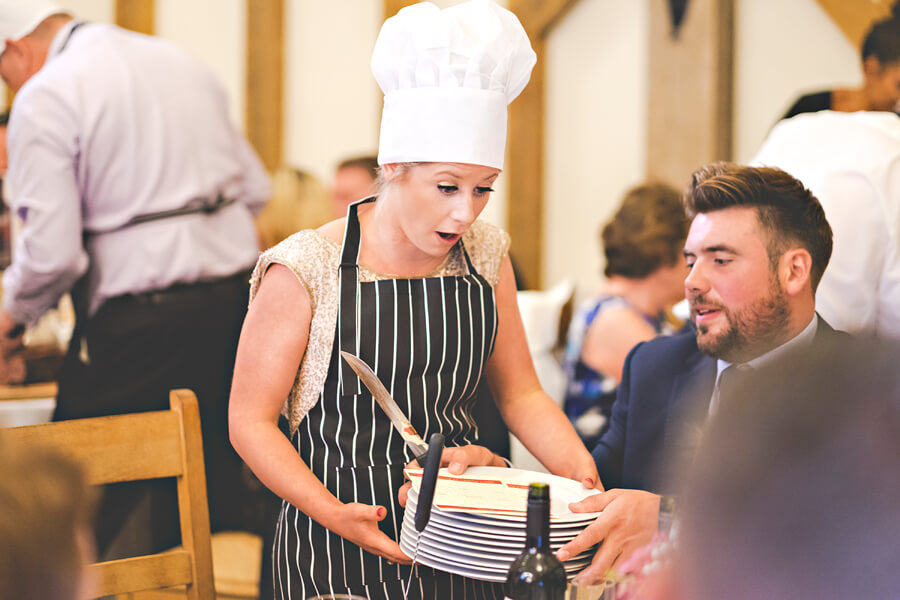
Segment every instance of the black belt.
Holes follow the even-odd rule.
[[[249,282],[252,269],[247,269],[230,276],[209,280],[205,280],[189,283],[176,283],[166,288],[138,293],[125,294],[108,299],[103,303],[122,304],[153,305],[160,305],[183,300],[186,296],[197,295],[218,295],[221,289],[235,287],[249,287]]]
[[[216,213],[222,209],[236,202],[236,198],[226,198],[220,192],[213,201],[207,198],[195,198],[188,201],[186,205],[180,208],[138,215],[118,227],[100,231],[84,231],[84,236],[91,236],[116,232],[130,227],[148,222],[193,214],[203,213],[208,215]]]

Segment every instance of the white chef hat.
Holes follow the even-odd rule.
[[[537,59],[526,33],[515,14],[487,0],[472,0],[443,10],[426,1],[404,8],[383,24],[373,51],[372,69],[378,83],[385,95],[378,155],[379,164],[406,162],[456,162],[482,165],[502,169],[507,131],[507,105],[518,96],[528,82]]]
[[[0,50],[2,50],[2,45],[7,40],[17,40],[29,34],[45,19],[53,14],[66,13],[67,11],[55,3],[49,0],[0,0]]]

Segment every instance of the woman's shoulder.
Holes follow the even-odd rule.
[[[494,242],[504,240],[508,243],[509,239],[509,235],[501,228],[493,224],[483,220],[476,220],[463,236],[464,243],[471,244],[476,244]]]
[[[308,264],[311,257],[325,255],[339,254],[339,245],[318,230],[306,229],[297,232],[262,253],[259,261],[279,262],[291,266],[295,263],[301,266]]]
[[[462,237],[463,244],[476,270],[493,285],[497,284],[503,259],[507,255],[510,244],[510,236],[500,228],[488,222],[477,220]]]
[[[266,271],[274,264],[281,264],[291,269],[311,295],[330,276],[335,276],[339,257],[339,245],[317,230],[300,230],[261,254],[251,278],[251,298],[253,297]]]

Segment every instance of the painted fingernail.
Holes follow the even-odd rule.
[[[593,479],[589,477],[585,479],[585,487],[592,488],[596,485]]]
[[[386,511],[383,507],[379,507],[377,510],[377,516],[380,518],[384,516]]]

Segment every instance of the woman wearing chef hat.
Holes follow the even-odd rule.
[[[526,85],[536,57],[515,15],[485,0],[474,0],[442,11],[428,2],[405,8],[383,25],[372,58],[372,69],[385,95],[379,150],[382,179],[379,194],[350,206],[346,218],[294,235],[261,256],[252,280],[252,300],[240,342],[231,399],[230,417],[232,442],[263,483],[284,498],[273,554],[277,597],[303,599],[317,594],[352,593],[375,598],[402,598],[410,560],[397,545],[403,514],[396,495],[404,480],[402,468],[414,458],[385,415],[339,355],[342,349],[370,364],[423,438],[440,431],[448,441],[442,462],[458,473],[468,464],[504,466],[503,460],[478,445],[479,430],[469,414],[479,380],[486,375],[508,426],[553,473],[597,486],[595,464],[563,414],[541,388],[532,365],[518,309],[506,233],[477,220],[503,165],[507,106]],[[504,597],[498,584],[470,580],[419,566],[413,575],[410,597]],[[276,428],[279,411],[288,418],[292,443]]]

